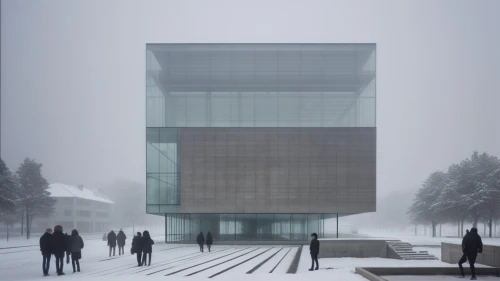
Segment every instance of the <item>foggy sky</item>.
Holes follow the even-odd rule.
[[[379,196],[387,195],[391,190],[412,188],[419,185],[429,173],[469,156],[473,150],[485,151],[500,157],[500,16],[500,1],[432,0],[352,1],[313,0],[301,1],[282,0],[140,1],[108,0],[52,1],[2,0],[1,19],[2,53],[1,156],[14,171],[25,156],[44,163],[44,174],[49,181],[97,186],[124,179],[145,183],[145,75],[146,43],[377,43],[377,187]]]

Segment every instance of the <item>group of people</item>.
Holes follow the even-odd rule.
[[[124,247],[126,243],[127,238],[124,232],[120,229],[117,236],[113,230],[112,230],[108,233],[107,238],[107,244],[109,248],[109,257],[111,257],[112,252],[114,257],[115,255],[115,250],[117,245],[118,245],[119,251],[119,255],[125,254],[124,253]]]
[[[462,243],[462,250],[463,254],[458,263],[460,270],[461,278],[465,278],[464,270],[462,264],[468,260],[470,265],[471,273],[471,280],[476,280],[475,267],[475,263],[478,253],[482,253],[483,249],[483,245],[482,240],[478,233],[477,228],[471,228],[471,231],[466,230],[466,234],[463,238]]]
[[[49,276],[50,261],[53,254],[56,259],[56,269],[57,275],[64,275],[63,268],[64,262],[64,258],[66,255],[66,263],[69,263],[70,256],[72,261],[73,273],[80,272],[80,266],[79,261],[81,258],[81,251],[84,247],[84,243],[83,240],[76,229],[73,229],[70,235],[63,233],[63,229],[61,225],[54,226],[54,231],[50,228],[46,229],[45,233],[41,237],[39,243],[41,253],[43,257],[43,272],[44,276]]]
[[[151,265],[152,247],[154,243],[148,231],[146,230],[141,235],[141,232],[137,232],[132,241],[131,254],[137,254],[137,262],[139,267],[142,266]],[[146,256],[150,257],[148,262],[146,265]]]
[[[203,232],[200,232],[197,237],[197,243],[200,247],[200,252],[204,253],[204,244],[206,244],[209,251],[210,253],[211,249],[211,245],[213,244],[213,240],[211,232],[208,232],[207,235],[206,240],[203,234]]]
[[[131,254],[136,254],[138,266],[142,266],[151,265],[152,247],[154,243],[148,231],[146,229],[143,233],[139,232],[134,237],[132,241]],[[123,255],[127,237],[121,229],[117,235],[112,229],[108,234],[103,236],[107,239],[107,244],[109,248],[109,257],[112,253],[115,257],[115,251],[117,244],[119,249],[119,255]],[[149,258],[147,263],[146,261],[147,257]]]

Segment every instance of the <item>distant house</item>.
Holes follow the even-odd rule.
[[[47,227],[53,227],[56,225],[62,225],[65,232],[71,232],[72,229],[76,229],[81,233],[103,233],[109,231],[112,206],[114,202],[105,196],[93,190],[86,188],[82,185],[74,186],[58,183],[54,183],[49,185],[50,196],[57,200],[54,206],[54,212],[50,217],[37,219],[37,230],[43,229]]]

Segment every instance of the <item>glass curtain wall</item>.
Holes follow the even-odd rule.
[[[166,241],[170,242],[195,240],[197,235],[202,231],[205,236],[209,230],[212,234],[214,239],[221,241],[305,241],[309,239],[311,234],[315,231],[320,237],[324,237],[324,214],[166,214]],[[329,235],[333,235],[330,231]]]
[[[147,127],[375,127],[375,44],[147,44]]]
[[[146,146],[147,164],[147,185],[146,200],[148,213],[161,213],[160,207],[163,205],[178,205],[180,202],[180,171],[179,134],[178,129],[172,128],[147,128],[146,138],[147,148]]]

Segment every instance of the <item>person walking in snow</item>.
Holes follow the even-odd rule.
[[[143,254],[142,261],[142,265],[146,266],[146,256],[148,253],[149,257],[149,261],[148,266],[152,265],[151,264],[152,248],[152,244],[153,246],[154,242],[151,238],[149,233],[146,229],[143,233],[142,238],[141,244],[142,246],[142,256]]]
[[[132,246],[131,251],[133,255],[134,253],[138,256],[137,257],[138,266],[141,266],[142,260],[142,236],[141,232],[137,232],[137,236],[134,237],[132,241]]]
[[[52,229],[47,227],[46,231],[41,237],[39,242],[40,248],[41,253],[43,257],[43,272],[44,276],[49,276],[49,273],[50,261],[53,250],[53,244]]]
[[[204,253],[204,246],[205,240],[204,236],[202,232],[201,231],[197,237],[197,242],[200,247],[200,252]]]
[[[314,233],[311,235],[312,239],[310,245],[310,253],[312,261],[312,264],[310,269],[309,270],[309,271],[318,270],[319,268],[318,260],[319,250],[319,241],[316,239],[318,238],[316,233]],[[314,269],[314,263],[316,263],[316,267]]]
[[[465,237],[469,234],[469,230],[467,229],[466,228],[466,233],[464,237],[463,236],[462,244],[462,248],[463,254],[459,261],[459,267],[462,268],[462,264],[466,262],[467,261],[467,257],[464,251],[465,239]],[[462,269],[461,268],[461,272],[462,278],[464,274]]]
[[[116,242],[117,237],[114,231],[112,230],[111,230],[107,237],[107,244],[109,247],[109,257],[111,257],[111,252],[113,252],[113,256],[115,256]]]
[[[73,273],[78,272],[80,272],[80,266],[79,261],[81,258],[81,251],[84,247],[84,243],[82,237],[81,237],[76,229],[73,229],[70,237],[69,238],[68,247],[68,251],[71,255],[72,265],[73,269]],[[75,268],[76,265],[76,270]]]
[[[64,257],[67,250],[67,240],[64,233],[63,234],[63,229],[61,225],[56,225],[54,228],[54,233],[52,234],[53,240],[52,238],[53,253],[56,259],[56,270],[58,275],[64,275],[63,269],[64,261]]]
[[[119,255],[125,254],[124,253],[125,240],[127,239],[127,238],[124,232],[120,229],[120,230],[117,236],[117,242],[119,250]]]
[[[459,261],[458,264],[460,269],[461,275],[460,277],[465,277],[465,275],[462,264],[469,260],[469,263],[471,271],[471,280],[477,280],[475,272],[475,263],[478,253],[482,253],[483,247],[482,239],[477,232],[477,228],[473,227],[475,228],[471,228],[470,232],[465,235],[462,242],[462,247],[464,255]]]
[[[207,234],[206,240],[206,244],[209,251],[210,253],[211,249],[211,245],[213,244],[213,240],[211,232],[209,231]]]

